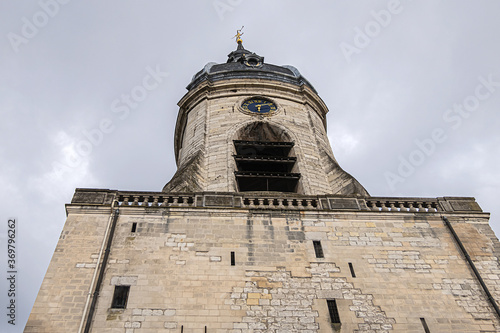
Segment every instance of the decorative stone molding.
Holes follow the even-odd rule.
[[[344,196],[309,196],[292,193],[270,192],[224,192],[182,193],[147,192],[127,192],[107,190],[77,189],[72,200],[72,205],[101,206],[112,206],[123,208],[130,207],[153,208],[176,207],[242,208],[247,209],[296,210],[316,210],[355,211],[421,213],[464,212],[478,213],[483,211],[473,197],[412,198],[408,197],[370,197],[364,198]]]

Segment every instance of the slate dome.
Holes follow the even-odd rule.
[[[264,63],[264,57],[258,55],[244,48],[240,40],[236,50],[228,54],[228,59],[226,63],[218,64],[214,62],[207,63],[204,68],[194,75],[190,83],[186,88],[190,91],[202,82],[207,81],[212,82],[231,79],[247,79],[252,78],[279,81],[300,86],[306,85],[316,93],[315,89],[312,85],[295,67],[288,65],[281,66]]]

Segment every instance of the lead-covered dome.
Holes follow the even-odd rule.
[[[251,78],[273,80],[297,85],[298,86],[306,85],[316,93],[316,91],[310,82],[300,74],[296,68],[288,65],[280,66],[264,63],[264,57],[258,55],[244,48],[241,41],[239,41],[237,49],[229,54],[228,59],[226,63],[219,64],[212,62],[205,65],[204,68],[194,75],[187,89],[191,90],[201,83],[207,80],[211,82],[232,79],[246,79]]]

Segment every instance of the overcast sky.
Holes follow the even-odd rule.
[[[1,332],[22,332],[65,221],[64,203],[70,203],[75,187],[159,192],[176,170],[173,154],[173,135],[179,100],[185,93],[192,76],[208,62],[222,63],[236,46],[232,37],[243,24],[244,47],[265,57],[266,62],[279,65],[292,64],[312,83],[329,108],[328,133],[334,153],[341,166],[355,177],[373,196],[413,196],[417,197],[474,196],[485,212],[492,212],[490,224],[500,234],[500,209],[497,196],[500,192],[500,2],[496,1],[290,1],[209,0],[205,1],[100,1],[42,0],[42,1],[0,1],[0,130],[1,270],[7,271],[6,239],[7,219],[12,216],[18,220],[18,307],[16,327],[7,324],[2,309],[0,328]],[[145,93],[127,107],[122,97],[133,91]],[[5,309],[7,300],[5,279],[1,279],[0,308]],[[148,75],[152,77],[146,91],[143,81]]]

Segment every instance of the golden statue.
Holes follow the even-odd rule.
[[[241,32],[244,27],[243,25],[242,28],[237,30],[237,34],[232,38],[236,38],[236,42],[238,43],[242,43],[241,35],[242,37],[243,33],[241,33]]]

